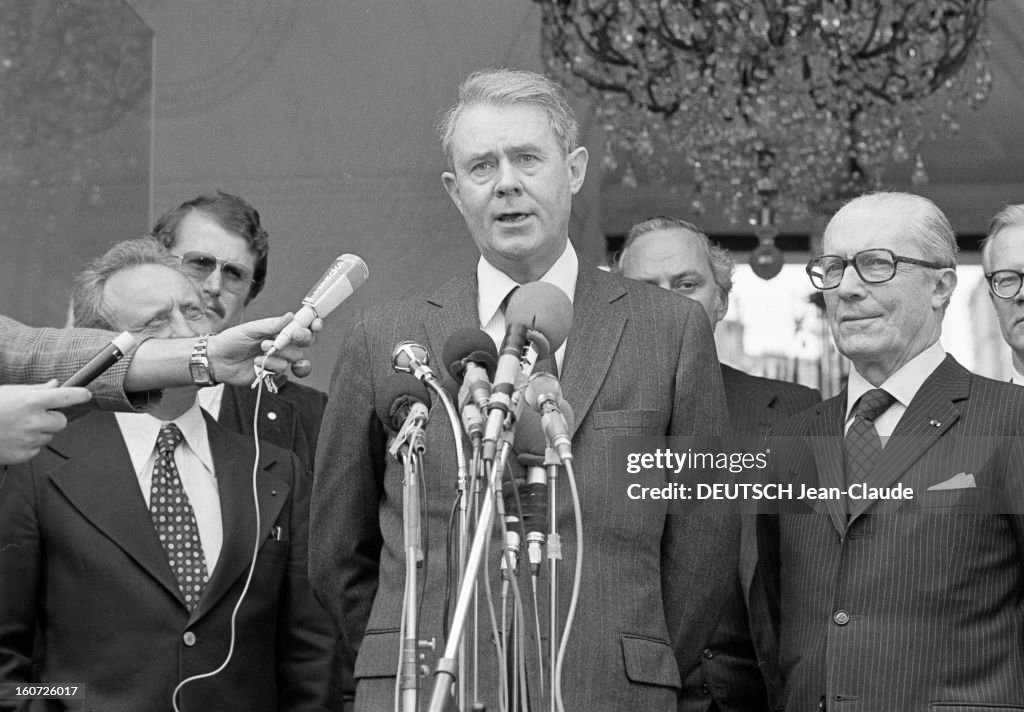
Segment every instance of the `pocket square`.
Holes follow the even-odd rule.
[[[969,473],[961,472],[947,480],[927,488],[927,491],[950,490],[954,489],[975,488],[976,484],[973,473]]]

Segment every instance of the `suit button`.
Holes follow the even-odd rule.
[[[705,648],[702,654],[705,658],[710,659],[714,657],[714,653],[713,652],[710,648]]]
[[[197,638],[193,631],[186,631],[183,636],[183,641],[186,646],[191,647],[195,645]]]
[[[840,626],[846,625],[850,621],[850,616],[848,612],[844,610],[839,610],[834,614],[833,619],[835,623]]]
[[[709,687],[706,683],[702,685],[701,691],[704,696],[708,696],[710,695],[710,691]]]
[[[278,416],[277,416],[276,412],[271,411],[267,413],[267,418],[272,421],[276,420]]]

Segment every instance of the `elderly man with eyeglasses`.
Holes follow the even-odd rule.
[[[971,374],[944,351],[939,341],[943,316],[956,283],[956,241],[948,220],[930,200],[907,193],[874,193],[854,199],[837,211],[824,232],[824,255],[811,260],[807,270],[813,285],[823,291],[830,325],[838,350],[853,362],[848,385],[841,394],[780,424],[769,439],[772,473],[794,487],[791,501],[759,521],[759,560],[776,614],[784,709],[852,712],[1007,709],[1024,709],[1024,491],[1020,481],[1024,463],[1024,390]]]
[[[1007,206],[993,217],[989,225],[987,237],[982,245],[982,261],[992,300],[1004,339],[1011,349],[1013,370],[1011,382],[1020,385],[1024,385],[1024,296],[1022,288],[1024,269],[1024,204]]]

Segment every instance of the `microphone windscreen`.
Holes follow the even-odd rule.
[[[551,352],[556,351],[565,340],[570,330],[573,316],[573,306],[568,296],[559,288],[551,284],[543,282],[530,282],[519,287],[511,297],[506,310],[506,323],[521,323],[543,334],[547,341]]]
[[[546,448],[546,440],[541,421],[541,416],[531,408],[523,408],[515,426],[513,445],[519,463],[525,467],[534,466],[540,466],[544,464]]]
[[[497,350],[491,338],[484,332],[478,328],[466,327],[452,334],[445,344],[443,351],[443,362],[451,375],[457,382],[461,382],[467,362],[476,362],[485,368],[489,379],[493,380],[495,374],[497,361]]]
[[[404,373],[391,373],[387,378],[378,392],[375,402],[375,409],[377,416],[385,426],[395,432],[399,431],[413,404],[417,402],[423,403],[429,411],[431,404],[431,398],[428,390],[422,382],[410,374]]]

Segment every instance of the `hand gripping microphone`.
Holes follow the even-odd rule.
[[[491,339],[482,330],[469,327],[454,333],[445,344],[443,358],[449,373],[460,386],[458,393],[458,404],[464,430],[473,442],[478,444],[484,433],[484,420],[483,415],[489,404],[491,389],[491,379],[495,374],[497,359],[497,352]]]
[[[301,308],[296,312],[292,320],[278,335],[268,356],[286,347],[290,342],[293,335],[298,328],[308,328],[315,318],[324,318],[364,283],[368,276],[368,269],[363,259],[351,254],[342,254],[333,263],[303,299]]]
[[[518,400],[514,396],[522,385],[523,379],[529,376],[537,360],[558,349],[564,341],[571,327],[573,309],[569,298],[558,288],[548,283],[532,282],[518,288],[509,300],[505,316],[507,325],[506,332],[499,355],[489,407],[487,424],[484,437],[485,448],[484,460],[492,460],[506,415],[515,409]]]

